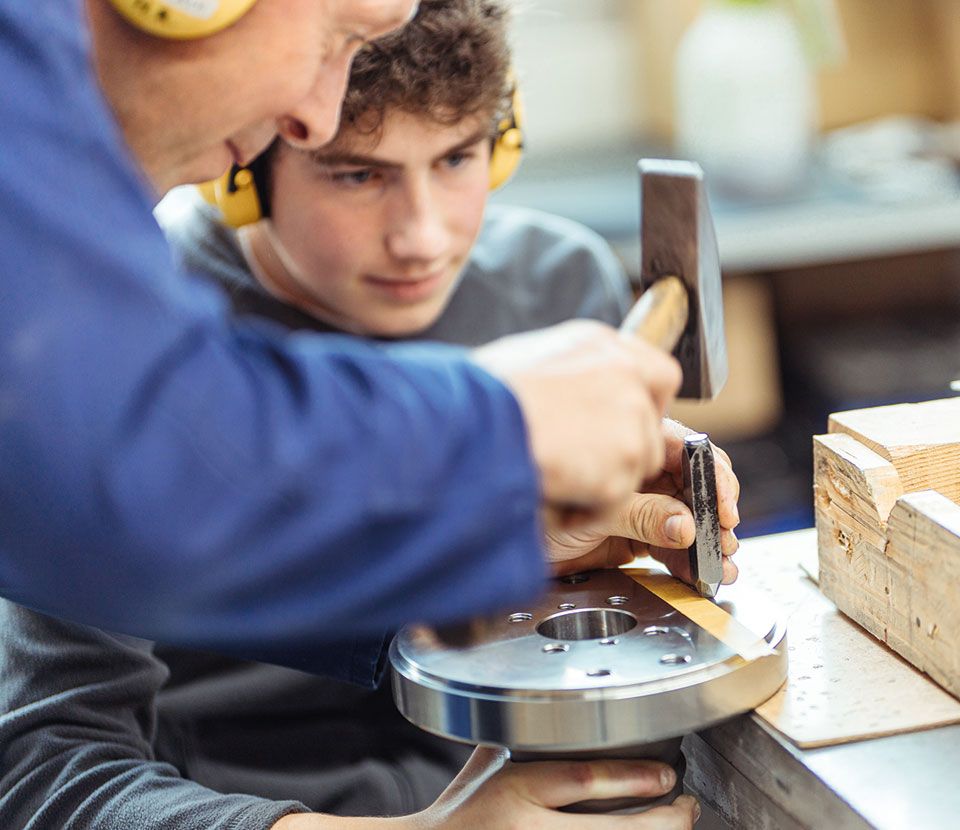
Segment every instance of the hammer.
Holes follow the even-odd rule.
[[[724,331],[719,254],[700,166],[690,161],[644,159],[639,161],[641,282],[644,291],[623,322],[620,332],[637,337],[674,354],[684,371],[679,397],[703,400],[715,397],[726,381],[728,369]],[[705,597],[714,597],[723,575],[714,458],[708,437],[700,432],[685,437],[682,460],[685,500],[694,517],[697,538],[689,550],[691,576],[698,591]]]

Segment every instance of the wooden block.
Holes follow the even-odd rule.
[[[917,404],[903,404],[837,413],[830,416],[828,427],[829,433],[844,433],[852,436],[894,465],[906,493],[926,489],[938,490],[950,500],[960,503],[960,397]]]
[[[821,590],[844,612],[955,696],[960,696],[960,611],[956,599],[960,578],[960,397],[946,400],[875,408],[831,415],[828,434],[814,437],[815,499]]]

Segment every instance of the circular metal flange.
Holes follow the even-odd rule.
[[[648,744],[692,732],[752,709],[774,694],[787,675],[786,627],[769,604],[739,592],[737,602],[720,604],[738,621],[771,647],[764,655],[749,660],[620,570],[603,570],[553,580],[545,597],[527,607],[443,629],[407,625],[390,644],[394,698],[401,713],[414,724],[439,735],[473,743],[502,745],[518,751],[539,752],[590,750]]]

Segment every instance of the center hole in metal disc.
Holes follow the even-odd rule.
[[[557,614],[545,619],[537,625],[536,629],[539,634],[553,640],[586,640],[606,638],[622,634],[634,628],[637,624],[636,617],[625,611],[595,608],[597,609],[583,609]]]

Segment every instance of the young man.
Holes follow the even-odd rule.
[[[548,809],[591,796],[664,792],[673,781],[659,782],[659,764],[597,765],[577,784],[576,768],[536,764],[509,766],[477,788],[480,769],[499,760],[488,751],[478,753],[461,783],[429,807],[464,757],[462,752],[403,723],[384,690],[372,694],[272,666],[234,663],[213,656],[131,642],[100,631],[69,625],[8,604],[0,610],[5,636],[0,661],[0,696],[7,690],[0,720],[0,743],[5,749],[0,788],[0,825],[13,830],[34,816],[41,826],[150,830],[182,828],[350,827],[374,822],[295,814],[305,808],[352,814],[423,813],[394,823],[469,828],[574,820]],[[344,125],[330,147],[306,153],[277,145],[260,166],[271,218],[237,235],[222,226],[213,210],[195,200],[164,205],[168,230],[183,258],[196,270],[226,287],[238,314],[271,318],[287,329],[337,330],[379,337],[425,335],[472,342],[581,314],[617,322],[630,301],[622,270],[600,239],[573,223],[524,210],[498,209],[483,217],[490,174],[490,147],[509,101],[508,64],[502,6],[494,0],[440,0],[425,3],[409,28],[357,56],[344,109]],[[689,827],[695,807],[687,800],[636,819],[631,827]],[[724,524],[731,526],[737,482],[721,461]],[[363,680],[373,674],[381,646],[377,642],[351,676]],[[686,515],[683,506],[664,495],[649,498],[650,509]],[[603,827],[607,819],[575,816],[577,827]],[[368,607],[355,601],[351,613],[362,618]]]
[[[603,508],[619,503],[664,459],[658,419],[678,385],[677,365],[639,344],[621,341],[610,327],[578,325],[538,336],[522,363],[509,348],[467,354],[420,347],[385,350],[329,337],[283,338],[228,320],[219,295],[181,279],[150,213],[154,196],[175,183],[213,176],[231,161],[248,162],[278,134],[293,147],[316,149],[333,134],[349,60],[363,42],[401,24],[416,6],[413,0],[226,0],[157,5],[136,0],[42,0],[0,6],[0,114],[10,127],[0,138],[0,244],[6,256],[0,316],[0,593],[33,607],[128,633],[308,667],[322,667],[328,642],[351,623],[372,637],[416,614],[440,621],[535,594],[544,574],[540,513],[545,503]],[[186,41],[154,34],[191,11]],[[367,615],[356,621],[348,609],[372,598]]]

